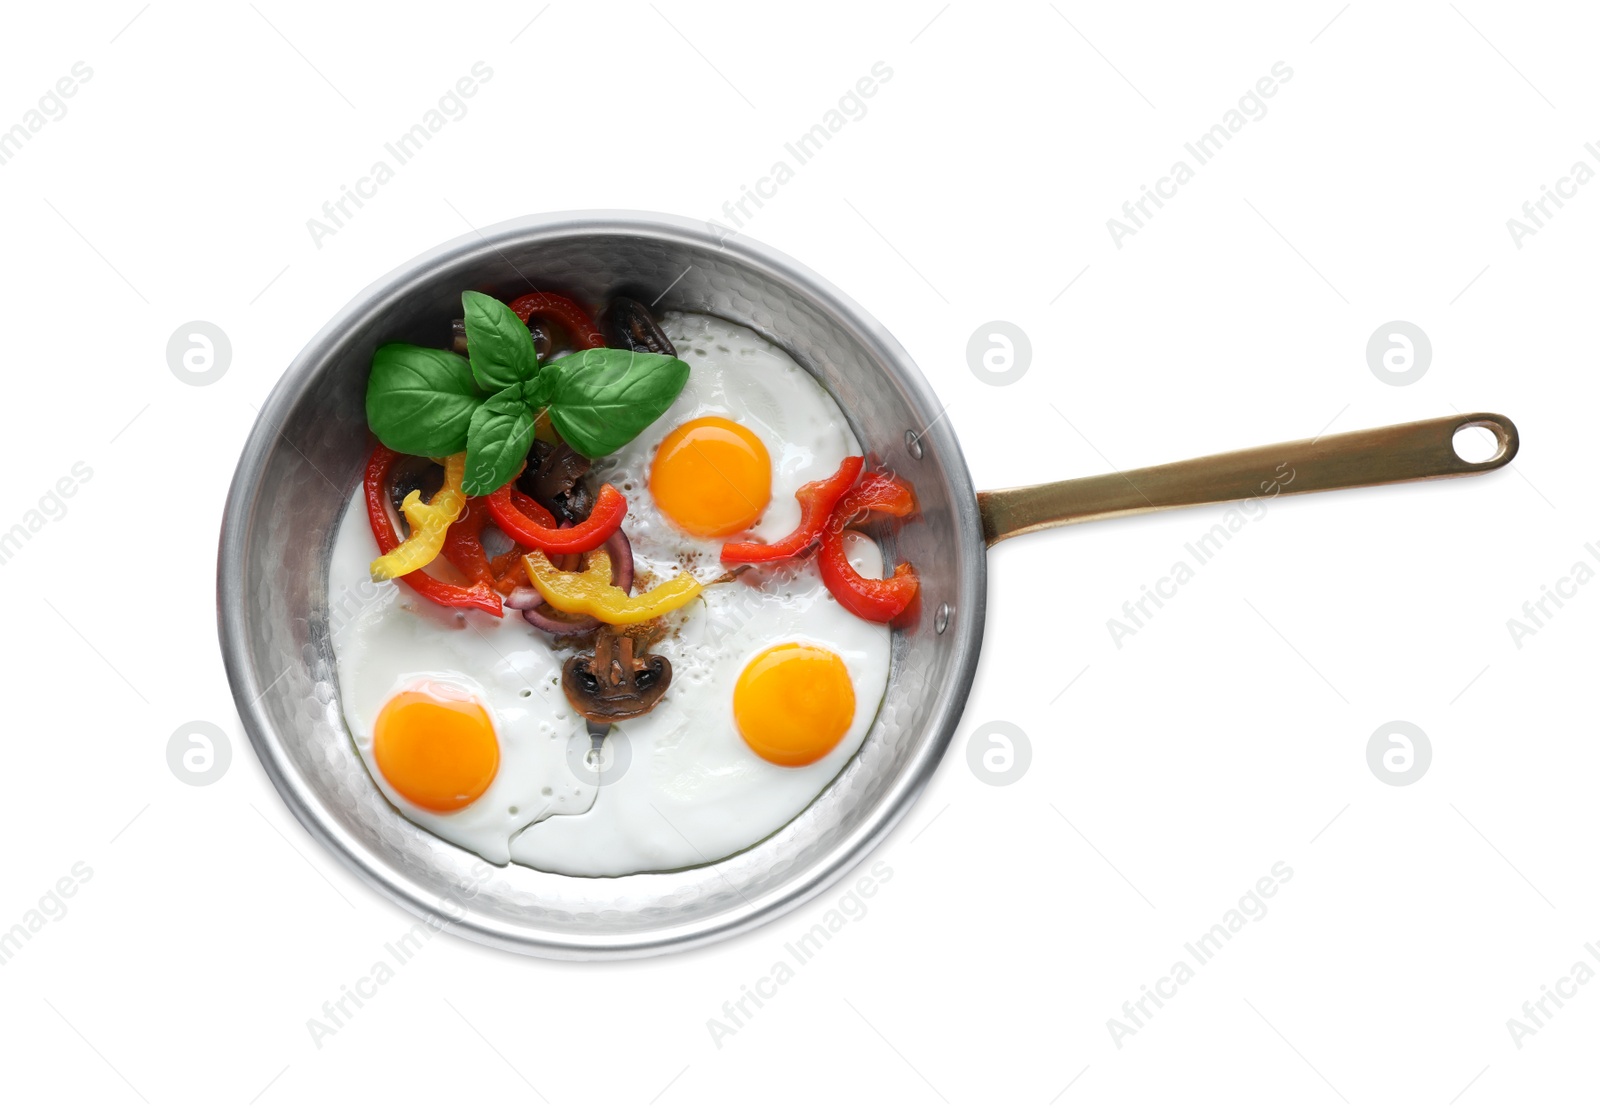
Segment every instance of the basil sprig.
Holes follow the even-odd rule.
[[[383,444],[397,452],[437,457],[467,451],[463,489],[467,496],[488,495],[514,477],[533,443],[537,417],[545,411],[565,441],[586,458],[599,458],[627,444],[668,409],[687,383],[689,365],[668,355],[604,348],[589,349],[540,365],[528,328],[502,301],[470,290],[462,295],[469,360],[449,351],[399,344],[384,345],[374,356],[366,397],[368,425]]]

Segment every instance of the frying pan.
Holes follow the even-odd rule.
[[[581,212],[525,218],[473,232],[415,259],[363,291],[304,348],[268,398],[242,452],[224,511],[218,570],[219,633],[226,669],[243,725],[272,783],[307,830],[369,884],[439,928],[512,951],[558,958],[626,958],[697,946],[750,929],[796,907],[850,871],[906,813],[942,757],[960,720],[983,639],[987,546],[1014,535],[1061,524],[1260,496],[1285,462],[1294,470],[1289,494],[1484,472],[1508,463],[1517,450],[1517,431],[1504,416],[1479,413],[1343,434],[1103,476],[977,494],[944,409],[904,350],[879,324],[827,282],[776,251],[696,221],[647,213]],[[578,878],[488,864],[407,822],[379,793],[354,748],[341,715],[330,633],[343,599],[328,597],[328,564],[337,524],[358,483],[369,442],[362,403],[371,354],[388,340],[437,345],[468,287],[508,297],[535,287],[562,290],[594,305],[625,293],[657,307],[705,312],[748,326],[785,349],[835,397],[860,442],[916,487],[921,512],[881,537],[888,556],[915,564],[923,586],[916,618],[893,632],[889,689],[860,751],[807,809],[770,837],[733,856],[677,871],[612,878]],[[1496,438],[1495,454],[1486,461],[1465,462],[1451,446],[1456,430],[1485,426]]]

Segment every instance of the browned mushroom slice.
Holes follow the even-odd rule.
[[[609,347],[676,356],[676,350],[645,305],[628,297],[617,297],[610,303],[601,320],[601,333]]]
[[[443,485],[444,477],[443,467],[427,458],[405,456],[399,459],[391,468],[388,480],[389,495],[394,510],[399,512],[406,497],[413,490],[418,491],[424,502],[431,501]]]
[[[569,702],[578,713],[591,722],[611,724],[639,717],[653,709],[665,692],[671,680],[671,665],[664,657],[648,654],[636,655],[633,637],[601,627],[593,654],[576,654],[563,667],[563,689]]]
[[[588,471],[591,462],[564,443],[553,444],[536,440],[530,453],[526,470],[518,480],[518,488],[555,513],[558,519],[577,523],[586,518],[592,506],[592,497],[577,484]]]

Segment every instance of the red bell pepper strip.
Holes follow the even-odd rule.
[[[510,490],[510,497],[513,504],[518,510],[542,526],[550,528],[558,527],[557,521],[552,513],[532,497],[513,486]]]
[[[519,546],[509,553],[515,557],[515,562],[502,564],[498,558],[495,563],[497,572],[496,587],[501,594],[508,596],[520,587],[531,587],[531,581],[528,576],[523,558],[524,550]]]
[[[511,549],[497,556],[490,560],[491,571],[497,582],[497,588],[503,593],[509,592],[515,585],[508,587],[505,580],[508,574],[513,573],[515,566],[520,564],[522,555],[526,552],[519,546],[514,545]]]
[[[877,623],[889,623],[911,604],[919,588],[919,580],[912,566],[904,562],[897,566],[892,577],[881,579],[871,579],[860,576],[849,563],[844,548],[844,530],[824,536],[818,562],[821,577],[831,592],[844,608],[860,618]]]
[[[496,577],[482,544],[481,533],[489,518],[487,508],[481,497],[469,497],[464,515],[448,528],[441,552],[445,558],[470,580],[476,584],[492,586]]]
[[[860,456],[847,456],[835,474],[827,478],[803,484],[795,493],[801,508],[801,522],[788,536],[772,543],[753,541],[731,542],[723,545],[721,557],[722,562],[758,564],[781,560],[800,554],[819,538],[835,507],[856,482],[864,466],[865,459]]]
[[[399,546],[401,541],[389,513],[388,473],[400,455],[379,443],[375,448],[366,467],[364,482],[364,493],[369,523],[381,553],[386,554]],[[475,608],[497,616],[503,615],[501,597],[492,586],[479,583],[464,587],[440,581],[420,569],[398,578],[424,598],[446,607]]]
[[[601,487],[588,519],[569,528],[558,529],[552,516],[530,498],[515,499],[509,482],[486,498],[488,510],[501,530],[515,542],[551,554],[584,553],[598,548],[621,526],[626,514],[626,498],[613,486],[607,483]],[[535,513],[526,508],[530,504],[549,524],[532,517]]]
[[[916,509],[916,500],[911,488],[890,474],[873,473],[866,476],[840,500],[833,514],[840,530],[847,527],[859,516],[869,512],[879,512],[899,519],[910,514]]]
[[[506,554],[494,560],[492,564],[496,575],[496,588],[503,596],[508,596],[520,587],[531,587],[531,581],[528,576],[523,558],[525,554],[531,551],[517,544]]]
[[[523,295],[510,303],[511,310],[525,323],[534,315],[557,322],[566,330],[577,349],[604,347],[605,341],[589,316],[581,307],[569,298],[551,293],[535,292]]]
[[[488,558],[482,543],[482,530],[492,520],[485,497],[468,498],[465,514],[447,532],[442,554],[461,572],[475,583],[493,586],[504,595],[521,585],[529,585],[522,559],[527,550],[518,545],[492,559]],[[535,521],[548,526],[555,526],[555,518],[536,501],[513,487],[511,494],[516,507]]]
[[[910,488],[891,476],[873,473],[839,501],[822,532],[817,567],[825,584],[842,606],[860,618],[873,622],[887,623],[904,611],[916,596],[920,582],[910,563],[899,564],[889,578],[865,579],[850,564],[845,549],[845,535],[855,517],[866,512],[875,511],[901,518],[915,510],[915,497]]]
[[[498,591],[504,595],[509,595],[520,587],[532,587],[523,558],[529,551],[520,545],[514,545],[509,551],[494,558],[491,563]],[[514,505],[523,513],[543,525],[554,526],[556,522],[552,514],[530,496],[513,487],[510,494]]]

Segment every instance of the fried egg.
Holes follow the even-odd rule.
[[[661,703],[648,715],[614,726],[606,742],[598,797],[587,814],[547,820],[519,835],[512,844],[512,859],[536,868],[578,876],[612,876],[713,863],[769,836],[805,809],[855,754],[875,718],[889,679],[890,641],[888,628],[860,620],[836,604],[809,560],[757,582],[744,578],[706,589],[675,634],[651,648],[672,663],[674,679]],[[821,697],[813,716],[827,718],[838,730],[795,737],[758,728],[779,720],[796,693],[805,694],[806,671],[778,673],[741,690],[751,666],[794,644],[831,661],[826,687],[810,689]],[[877,547],[862,541],[851,548],[852,561],[864,575],[882,571]],[[758,721],[756,745],[740,733],[739,716]],[[809,749],[786,765],[782,752],[810,742]]]
[[[357,750],[383,795],[409,820],[497,865],[509,862],[511,839],[524,828],[551,815],[584,813],[595,800],[595,787],[582,762],[590,746],[585,722],[572,711],[559,687],[559,661],[523,620],[441,608],[394,582],[372,583],[368,568],[376,550],[359,493],[345,513],[335,544],[329,574],[330,619],[341,705]]]
[[[706,581],[723,573],[720,554],[723,543],[738,534],[766,542],[784,537],[799,524],[800,510],[795,495],[801,485],[833,475],[846,455],[862,453],[835,401],[788,353],[745,328],[705,314],[669,312],[661,320],[662,328],[691,369],[686,386],[667,412],[619,451],[594,463],[596,477],[615,485],[628,498],[629,510],[623,526],[633,547],[636,568],[664,581],[685,569]]]

